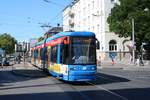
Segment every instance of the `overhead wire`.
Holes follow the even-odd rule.
[[[59,3],[57,3],[51,0],[43,0],[44,2],[46,2],[46,3],[50,3],[58,6],[62,6],[64,9],[67,5],[64,5]],[[58,20],[57,18],[60,17],[60,15],[62,15],[63,9],[56,14],[56,16],[53,17],[51,20],[54,21]],[[63,18],[60,18],[59,20]],[[55,23],[55,24],[58,24],[58,23]],[[63,17],[61,16],[61,17]],[[72,0],[71,0],[72,1]],[[69,2],[70,3],[70,2]],[[53,24],[54,24],[54,23]],[[60,23],[59,23],[60,24]]]
[[[53,4],[59,6],[63,6],[63,7],[67,6],[62,4],[49,0],[43,0],[44,2]]]
[[[31,20],[32,19],[29,15],[27,18],[27,20],[26,24],[20,24],[14,23],[2,22],[1,21],[0,26],[11,25],[12,27],[12,25],[16,27],[20,27],[24,26],[25,27],[38,26],[39,21],[38,23],[37,21],[37,25],[35,24],[34,26],[33,23]],[[58,23],[60,24],[60,20],[62,19],[62,15],[61,17],[63,10],[60,10],[54,17],[49,20],[51,20],[55,22],[55,24],[59,24]],[[66,5],[52,1],[53,0],[43,0],[44,2],[49,3],[54,5],[63,7],[64,8],[66,6],[68,5]],[[7,14],[4,14],[0,16],[4,16]],[[54,21],[58,20],[59,17],[59,21],[57,22]],[[32,25],[29,24],[32,23]],[[44,26],[44,23],[43,24]],[[54,23],[53,22],[53,24],[54,24]]]

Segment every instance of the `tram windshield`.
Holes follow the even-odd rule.
[[[85,64],[96,64],[96,52],[95,39],[90,37],[74,37],[72,38],[71,51],[71,64],[82,64],[80,65]]]

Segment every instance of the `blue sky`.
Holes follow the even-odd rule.
[[[62,11],[66,5],[67,5],[72,1],[70,0],[0,0],[0,33],[8,33],[12,36],[19,41],[27,41],[31,38],[37,38],[43,35],[48,29],[49,28],[45,28],[39,27],[44,24],[48,24],[51,26],[56,26],[58,22],[62,24]]]

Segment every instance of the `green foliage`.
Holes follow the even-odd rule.
[[[10,54],[14,52],[15,44],[16,43],[18,42],[14,39],[16,38],[13,38],[10,34],[4,33],[5,34],[0,34],[0,48],[4,48],[6,52],[6,54]]]
[[[120,0],[120,5],[116,5],[112,10],[110,15],[107,20],[109,24],[110,30],[111,31],[115,32],[117,34],[121,37],[131,37],[132,31],[132,25],[131,21],[133,17],[134,18],[135,26],[135,39],[137,50],[139,50],[142,43],[143,42],[149,43],[148,44],[150,48],[150,16],[150,0]]]

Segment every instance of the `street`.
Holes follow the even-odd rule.
[[[1,0],[0,13],[0,100],[150,100],[150,24],[150,0],[60,0]]]
[[[141,71],[125,70],[117,68],[112,69],[108,68],[104,69],[98,69],[96,76],[96,80],[91,82],[74,83],[70,83],[59,80],[49,75],[44,75],[40,77],[27,77],[19,75],[12,73],[12,66],[5,66],[5,68],[1,68],[0,71],[0,100],[30,100],[61,100],[59,99],[66,100],[149,100],[150,98],[150,71]],[[41,71],[37,70],[36,74],[37,73],[41,73]],[[29,71],[32,73],[32,70]]]

